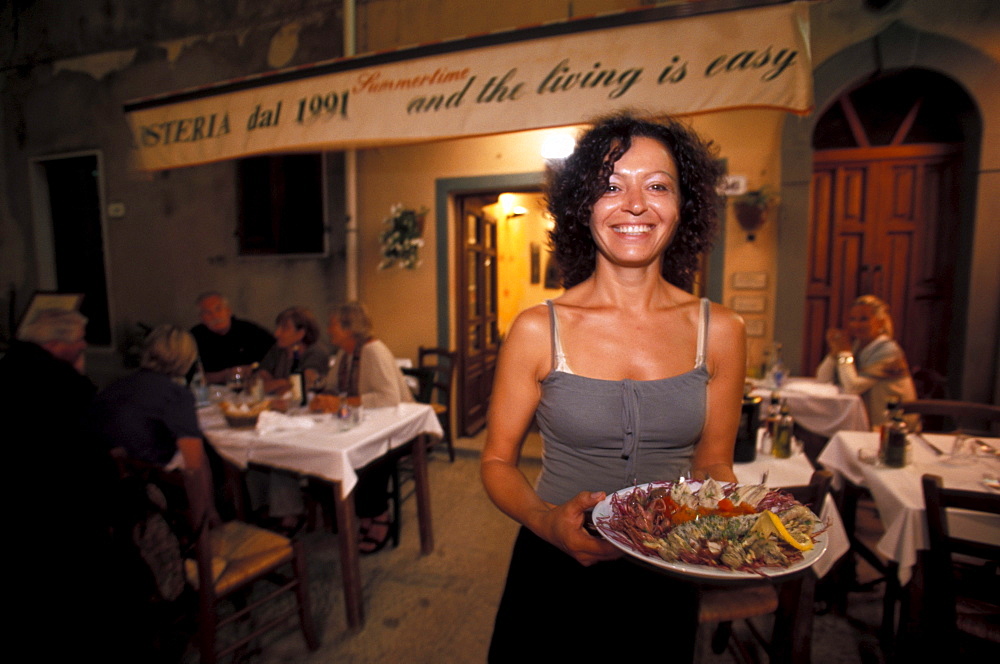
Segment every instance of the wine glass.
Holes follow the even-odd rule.
[[[233,392],[237,399],[239,399],[241,394],[247,386],[247,375],[243,367],[236,367],[231,370],[227,383],[227,387]]]

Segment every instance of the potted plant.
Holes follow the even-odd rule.
[[[425,207],[418,210],[404,207],[402,203],[392,206],[389,216],[384,221],[386,228],[380,235],[380,240],[383,258],[379,265],[379,269],[385,269],[395,264],[408,269],[415,269],[420,263],[418,256],[419,247],[423,246],[422,234],[426,215],[428,211]]]
[[[756,190],[747,191],[743,194],[734,197],[733,202],[735,215],[740,225],[747,233],[748,240],[753,241],[755,232],[766,222],[770,213],[780,203],[780,197],[766,186]]]

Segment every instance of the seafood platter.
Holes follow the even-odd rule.
[[[625,553],[644,562],[680,575],[727,580],[783,576],[808,568],[822,556],[827,547],[826,524],[807,507],[798,502],[788,493],[761,485],[724,484],[710,479],[705,481],[654,482],[626,488],[608,496],[594,508],[593,519],[600,534]]]

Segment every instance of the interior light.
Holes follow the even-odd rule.
[[[541,155],[545,160],[559,159],[563,159],[570,155],[575,147],[575,140],[573,136],[567,133],[560,132],[551,134],[544,139],[541,148]]]
[[[498,202],[503,212],[504,216],[510,216],[515,206],[516,198],[515,194],[511,193],[501,193],[498,198]]]

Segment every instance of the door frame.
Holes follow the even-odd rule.
[[[451,297],[457,270],[454,253],[457,221],[453,204],[456,196],[490,190],[540,189],[544,181],[544,172],[518,173],[437,179],[435,185],[435,203],[437,272],[436,277],[437,319],[437,331],[438,345],[447,348],[457,347],[457,330],[452,328],[457,317],[457,304]]]
[[[111,352],[116,348],[117,342],[113,276],[110,266],[108,216],[108,211],[102,149],[88,149],[37,156],[29,159],[28,174],[37,285],[37,289],[55,291],[57,287],[54,240],[51,209],[49,201],[50,188],[44,163],[67,159],[94,156],[97,167],[97,192],[107,299],[110,328],[110,344],[106,346],[89,346],[88,351]]]

